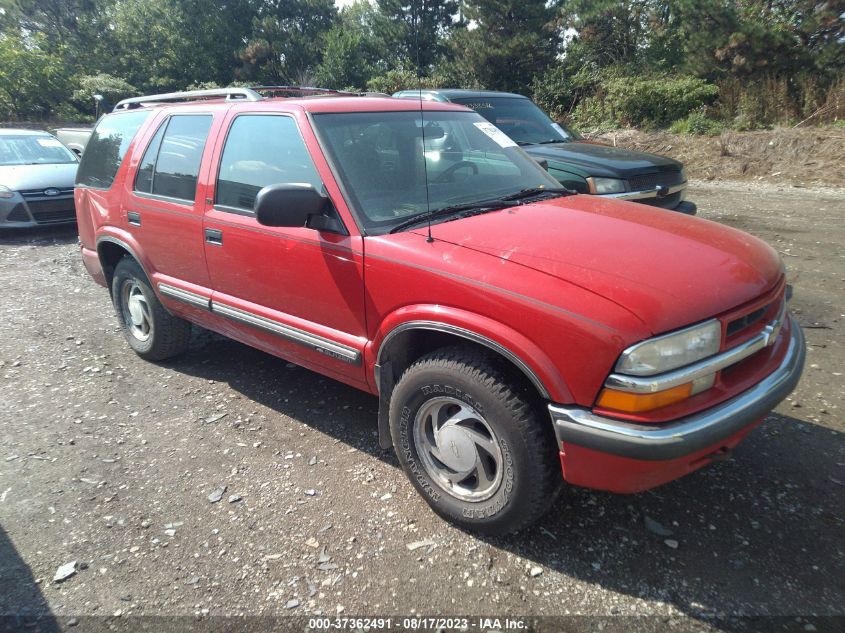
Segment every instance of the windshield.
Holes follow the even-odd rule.
[[[74,154],[56,139],[47,135],[0,135],[0,166],[44,164],[65,164],[77,162]]]
[[[577,140],[581,138],[577,133],[552,121],[547,114],[529,99],[501,97],[478,97],[474,98],[455,98],[450,101],[473,109],[504,132],[519,144],[531,144]]]
[[[478,115],[470,112],[425,111],[425,146],[423,151],[423,129],[420,111],[397,112],[320,114],[314,116],[315,126],[346,190],[363,227],[369,234],[382,234],[415,216],[423,216],[428,211],[510,195],[531,188],[556,188],[560,185],[510,139]]]

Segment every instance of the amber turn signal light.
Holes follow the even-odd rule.
[[[690,397],[693,385],[692,383],[687,383],[660,392],[640,394],[619,391],[609,388],[604,388],[599,395],[597,402],[598,407],[631,413],[637,413],[652,410],[672,404]]]

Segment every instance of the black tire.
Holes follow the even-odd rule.
[[[115,267],[112,283],[112,294],[113,302],[125,336],[130,346],[138,355],[146,360],[159,361],[175,356],[183,352],[188,346],[191,334],[191,327],[190,323],[169,313],[160,302],[151,287],[149,280],[140,265],[133,259],[125,256]],[[142,312],[141,323],[134,322],[130,303],[134,304],[137,316],[139,308]]]
[[[499,535],[517,531],[531,524],[547,511],[557,496],[562,482],[559,459],[550,422],[538,416],[538,398],[506,367],[494,357],[474,348],[455,347],[438,350],[422,358],[407,369],[397,383],[390,400],[390,430],[397,456],[408,478],[436,513],[447,520],[467,529],[484,534]],[[438,474],[455,477],[451,467],[461,460],[471,459],[460,455],[468,445],[474,447],[476,460],[482,459],[488,464],[484,476],[470,475],[468,488],[475,483],[484,499],[461,498],[458,494],[477,494],[436,478]],[[477,442],[467,445],[453,433],[444,440],[443,424],[436,435],[425,430],[433,427],[435,419],[468,420],[470,437],[490,437],[489,448],[498,443],[502,475],[498,485],[490,480],[496,457]],[[447,454],[444,446],[436,445],[442,440],[453,453]],[[471,419],[477,413],[481,420]],[[444,460],[435,458],[434,451]]]

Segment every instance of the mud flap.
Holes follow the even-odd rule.
[[[386,450],[392,448],[393,445],[390,433],[389,422],[390,401],[395,382],[392,367],[392,362],[388,361],[380,366],[378,374],[379,376],[379,400],[378,423],[378,432],[379,446]]]

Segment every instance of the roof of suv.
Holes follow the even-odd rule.
[[[449,89],[422,89],[422,95],[439,96],[446,100],[462,98],[483,98],[488,97],[507,98],[528,99],[524,96],[515,93],[481,90]],[[420,91],[416,90],[405,90],[394,93],[393,97],[405,98],[416,97]]]
[[[299,98],[266,98],[259,101],[235,101],[220,99],[198,101],[184,101],[175,103],[159,102],[144,104],[144,108],[160,109],[165,108],[228,108],[233,106],[239,109],[254,111],[263,110],[283,110],[288,111],[297,109],[315,113],[419,111],[421,107],[420,102],[407,99],[397,99],[389,97],[362,97]],[[421,103],[424,111],[446,110],[463,111],[469,110],[465,106],[446,102],[426,100]],[[114,114],[137,111],[143,108],[134,108],[130,110],[116,110]]]

